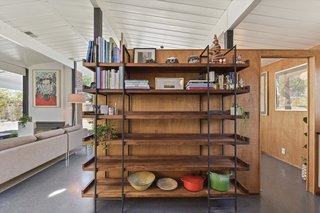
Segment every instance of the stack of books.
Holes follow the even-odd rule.
[[[149,82],[148,80],[125,80],[125,89],[150,89]]]
[[[186,88],[188,90],[204,90],[213,89],[214,85],[214,82],[213,81],[209,81],[209,86],[208,88],[208,84],[207,80],[191,80],[187,83]]]
[[[119,67],[119,70],[112,69],[110,70],[101,70],[101,68],[99,66],[97,69],[97,88],[100,89],[121,89],[123,88],[123,84],[124,72],[123,67]]]
[[[117,46],[114,40],[110,37],[108,42],[103,37],[99,37],[96,39],[96,43],[98,47],[98,62],[101,63],[120,63],[121,61],[121,52],[119,48]],[[88,44],[88,48],[86,58],[86,62],[95,62],[96,60],[96,52],[94,44],[94,41],[90,40]]]

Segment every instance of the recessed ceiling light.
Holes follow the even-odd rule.
[[[35,34],[30,31],[25,31],[27,32],[23,32],[27,35],[28,35],[33,38],[37,38],[38,36],[35,35]]]

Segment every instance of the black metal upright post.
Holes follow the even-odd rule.
[[[208,136],[207,140],[208,144],[208,149],[207,153],[208,157],[207,164],[208,162],[207,178],[208,198],[208,213],[210,213],[211,205],[211,192],[210,181],[211,163],[211,148],[210,127],[211,116],[210,113],[210,88],[209,69],[209,46],[208,44],[206,54],[207,52],[207,62],[206,60],[207,66],[207,106],[207,128]]]
[[[23,77],[23,114],[25,115],[29,115],[29,69],[25,69],[25,75]]]
[[[102,12],[100,8],[94,8],[94,33],[93,37],[94,39],[94,43],[96,43],[96,40],[97,37],[102,36]],[[96,136],[95,138],[95,167],[94,176],[95,180],[94,181],[94,210],[96,213],[97,207],[97,159],[97,152],[98,140]],[[96,82],[98,78],[97,77],[98,72],[97,72],[99,64],[98,62],[99,56],[97,43],[95,46],[95,59],[96,69],[95,76]],[[97,135],[97,129],[98,111],[96,106],[95,111],[95,135]],[[99,105],[98,104],[98,88],[96,88],[95,93],[95,106]]]
[[[234,190],[235,195],[234,204],[235,212],[237,212],[237,172],[237,89],[236,87],[238,79],[237,78],[237,66],[236,62],[237,50],[235,45],[234,47],[234,58],[233,56],[234,69],[233,74],[234,74],[233,78],[234,80],[233,85],[234,83],[234,113],[235,111],[234,120],[234,154],[235,158],[234,163]]]
[[[125,179],[124,181],[125,169],[124,154],[125,150],[124,145],[125,147],[125,71],[126,73],[125,67],[125,63],[123,63],[122,68],[123,75],[122,82],[122,168],[121,172],[122,178],[122,189],[121,207],[121,212],[123,213],[124,211],[124,204],[125,198],[124,185]],[[124,44],[123,46],[123,50],[125,48]],[[124,52],[121,54],[125,54]],[[124,56],[123,57],[124,59]],[[120,68],[121,70],[121,67]]]

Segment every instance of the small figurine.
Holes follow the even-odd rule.
[[[221,47],[218,40],[216,35],[214,35],[213,45],[211,49],[209,50],[211,51],[213,51],[209,53],[209,61],[212,63],[224,63],[224,56],[221,52]]]
[[[244,86],[244,80],[241,78],[240,77],[239,84],[240,88],[243,88]]]
[[[150,58],[146,58],[145,64],[146,63],[156,63],[154,59]]]
[[[179,63],[178,59],[175,57],[171,57],[167,58],[165,63],[173,64],[178,63]]]
[[[246,62],[242,61],[242,58],[240,54],[236,57],[236,64],[243,64]]]
[[[188,59],[188,63],[193,63],[191,64],[200,63],[200,57],[197,55],[191,55]]]

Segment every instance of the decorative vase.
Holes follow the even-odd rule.
[[[306,181],[307,175],[307,165],[306,164],[302,164],[302,168],[301,175],[302,180]]]
[[[236,107],[235,109],[235,107],[231,107],[230,110],[230,115],[235,115],[235,110],[236,112],[236,114],[237,116],[242,115],[242,111],[240,107]]]

